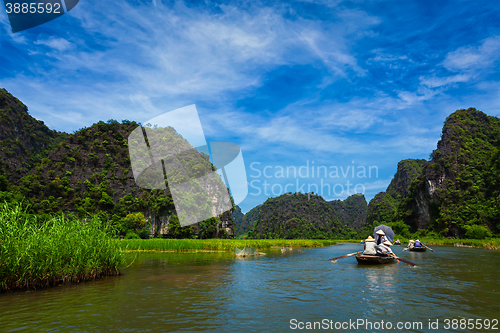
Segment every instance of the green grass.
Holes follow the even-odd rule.
[[[435,238],[430,238],[422,237],[418,239],[428,246],[437,245],[448,245],[452,246],[456,244],[460,244],[460,246],[466,246],[471,247],[488,249],[495,250],[500,250],[500,238],[491,238],[479,240],[480,239],[470,239],[448,238],[441,238],[443,239]],[[409,239],[402,237],[398,239],[400,239],[402,245],[406,245],[408,243]],[[415,236],[414,240],[417,239]]]
[[[232,240],[226,239],[140,239],[117,240],[117,242],[122,249],[127,250],[152,250],[159,251],[182,252],[213,251],[234,251],[235,247],[242,247],[245,245],[257,248],[260,250],[269,249],[273,247],[278,247],[311,248],[335,245],[339,241],[333,240],[244,240],[236,239]]]
[[[25,207],[19,204],[10,205],[0,203],[0,291],[29,288],[39,288],[67,282],[77,282],[94,279],[102,276],[119,274],[119,267],[124,264],[124,257],[115,240],[109,237],[105,230],[105,225],[96,218],[86,221],[75,219],[69,219],[63,215],[55,216],[49,219],[41,220],[35,215],[28,214]]]
[[[458,244],[480,248],[496,250],[500,250],[500,238],[494,238],[481,240],[475,239],[428,239],[424,238],[420,240],[425,243],[423,244],[430,245],[453,245]]]

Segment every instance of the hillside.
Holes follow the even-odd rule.
[[[262,207],[262,205],[258,205],[245,214],[243,216],[241,219],[237,221],[233,218],[237,226],[236,235],[242,235],[248,233],[248,232],[255,224],[255,223],[258,219],[260,211]]]
[[[41,121],[37,120],[29,115],[27,107],[4,89],[0,88],[0,191],[6,191],[9,183],[15,183],[42,159],[47,156],[49,152],[55,145],[59,141],[66,136],[66,134],[51,130]]]
[[[340,200],[334,200],[329,202],[333,210],[335,217],[344,225],[355,230],[363,228],[365,226],[367,215],[367,203],[365,198],[363,194],[358,193],[348,197],[344,201]]]
[[[409,198],[404,205],[406,211],[402,216],[405,222],[414,229],[428,229],[448,236],[461,237],[481,237],[492,232],[496,234],[500,233],[500,119],[496,117],[491,117],[473,108],[456,111],[447,118],[444,125],[441,139],[437,145],[437,149],[432,152],[432,159],[425,164],[423,171],[416,181],[411,184]]]
[[[456,111],[447,118],[443,127],[441,139],[437,145],[437,149],[432,152],[430,161],[420,160],[403,160],[398,165],[398,171],[385,192],[378,193],[370,202],[368,207],[367,228],[378,223],[394,224],[401,232],[417,231],[444,236],[478,238],[500,233],[500,118],[489,116],[478,110],[471,108]]]
[[[312,194],[293,193],[288,193],[275,198],[270,198],[260,207],[260,211],[256,220],[249,232],[249,237],[262,238],[308,238],[313,239],[343,237],[350,235],[350,231],[337,219],[331,205],[320,196]]]
[[[15,140],[19,150],[24,151],[25,155],[20,154],[17,162],[12,154],[7,161],[11,165],[18,163],[24,167],[17,171],[17,178],[11,175],[12,183],[10,191],[21,195],[31,203],[33,211],[40,215],[56,213],[60,211],[71,213],[83,217],[96,214],[111,222],[124,234],[130,230],[159,236],[184,237],[195,234],[203,238],[220,237],[234,234],[230,211],[190,227],[181,228],[178,220],[169,188],[162,190],[150,190],[141,188],[136,185],[131,168],[128,147],[128,135],[140,124],[126,120],[121,123],[114,120],[98,123],[71,134],[61,134],[51,131],[45,126],[28,115],[22,104],[12,96],[4,93],[7,97],[3,103],[9,107],[5,113],[20,121],[14,123],[14,130],[2,136],[2,146]],[[187,179],[196,174],[192,169],[204,164],[204,169],[214,170],[207,156],[190,149],[187,157],[191,163],[181,163],[175,169],[178,180],[183,177]],[[161,130],[162,139],[166,146],[176,151],[192,148],[186,140],[171,128]],[[227,189],[220,180],[209,186]],[[5,117],[0,122],[1,127],[12,127]],[[50,151],[40,155],[39,151],[46,147],[54,147]],[[37,138],[28,134],[37,129]],[[142,216],[136,220],[133,216]],[[201,183],[205,187],[210,185]]]
[[[403,200],[407,198],[409,194],[409,189],[412,182],[422,173],[426,160],[420,159],[408,159],[398,162],[397,170],[386,191],[378,193],[368,204],[366,223],[367,227],[372,227],[374,224],[389,223],[397,220],[399,215],[399,206]]]

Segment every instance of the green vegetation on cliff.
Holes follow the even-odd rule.
[[[403,160],[398,165],[398,170],[386,192],[379,193],[370,201],[366,228],[370,229],[373,225],[382,223],[390,225],[399,233],[406,236],[416,232],[421,235],[427,234],[431,237],[452,237],[482,239],[500,234],[500,118],[489,116],[473,108],[456,111],[447,118],[444,125],[441,139],[431,155],[431,160]]]
[[[432,155],[432,159],[426,165],[421,175],[410,187],[411,195],[406,203],[407,211],[403,216],[405,222],[414,228],[425,228],[443,234],[457,237],[482,238],[500,233],[500,118],[491,117],[473,108],[466,110],[458,110],[447,118],[443,128],[442,137]]]
[[[22,200],[30,204],[31,212],[43,217],[63,211],[83,218],[96,215],[101,219],[111,221],[114,228],[121,236],[147,238],[151,235],[177,238],[186,237],[227,237],[232,234],[232,221],[229,212],[203,222],[193,227],[180,227],[169,188],[162,190],[148,190],[137,186],[132,171],[127,140],[130,133],[140,125],[136,122],[125,120],[120,123],[114,120],[102,121],[71,134],[60,133],[49,130],[42,122],[36,120],[28,114],[26,106],[3,89],[0,89],[0,188],[0,200],[15,201]],[[149,131],[161,136],[161,141],[172,150],[188,152],[177,158],[179,162],[175,169],[177,174],[172,176],[174,180],[188,179],[199,175],[198,168],[209,171],[213,168],[207,156],[194,150],[186,140],[171,128],[159,128]],[[142,213],[145,223],[131,223],[131,216],[137,216]],[[188,200],[193,198],[184,195],[183,199]],[[204,202],[208,206],[208,197]]]
[[[331,205],[320,196],[314,194],[288,193],[275,198],[270,198],[260,207],[258,216],[248,234],[249,238],[254,238],[275,239],[280,238],[291,239],[295,238],[312,239],[351,238],[353,231],[340,223],[333,210]]]

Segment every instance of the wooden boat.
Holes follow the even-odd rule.
[[[362,254],[356,256],[356,260],[357,260],[359,264],[365,264],[369,265],[380,264],[384,264],[393,263],[395,259],[394,257],[388,257],[373,255],[362,255]]]
[[[424,252],[428,249],[427,248],[422,246],[423,247],[413,247],[409,249],[409,251],[418,252]]]
[[[398,240],[397,239],[394,243],[394,245],[401,245],[401,242]]]

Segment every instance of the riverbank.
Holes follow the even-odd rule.
[[[235,247],[241,247],[247,246],[256,248],[260,250],[269,249],[273,247],[298,248],[315,248],[329,246],[337,244],[339,240],[310,240],[296,239],[278,240],[272,239],[260,240],[216,239],[126,239],[116,241],[118,245],[122,250],[129,251],[157,251],[180,252],[224,251],[234,251]]]
[[[492,250],[500,250],[500,238],[493,238],[481,240],[477,239],[470,239],[448,238],[439,239],[431,238],[424,238],[426,237],[418,239],[426,245],[430,246],[437,245],[451,246],[464,247],[469,247],[485,249]],[[409,240],[404,238],[399,238],[401,245],[406,246]]]
[[[11,205],[0,203],[0,291],[9,291],[17,289],[36,289],[71,282],[79,282],[96,279],[100,277],[119,274],[119,269],[124,263],[124,256],[114,240],[107,234],[105,225],[97,218],[85,221],[70,219],[61,214],[42,221],[36,216],[26,212],[26,208],[19,204]]]
[[[472,239],[427,239],[423,238],[421,241],[425,244],[430,246],[433,245],[451,245],[461,247],[470,247],[487,249],[492,250],[500,250],[500,238],[494,238],[482,240]]]

